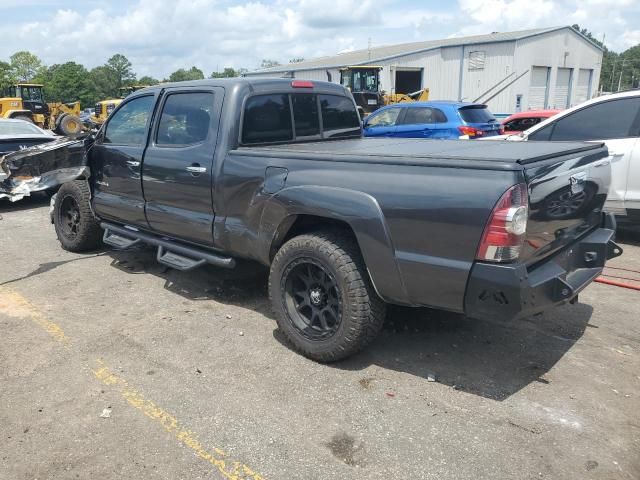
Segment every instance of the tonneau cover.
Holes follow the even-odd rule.
[[[496,141],[486,142],[474,140],[439,140],[380,138],[364,138],[360,139],[348,139],[337,141],[326,141],[266,146],[242,147],[238,151],[249,150],[253,152],[273,152],[303,155],[318,155],[372,157],[395,157],[410,158],[472,160],[523,165],[561,156],[600,150],[604,145],[601,143],[563,142],[540,142],[530,141],[526,142]]]

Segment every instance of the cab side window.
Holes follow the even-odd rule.
[[[146,127],[155,102],[155,97],[150,95],[135,98],[129,101],[120,108],[110,119],[106,127],[103,143],[130,146],[140,146],[144,144],[146,140]]]
[[[156,145],[161,146],[186,146],[204,142],[207,138],[212,117],[214,95],[209,92],[190,92],[188,93],[175,93],[168,95],[164,103],[156,138]]]

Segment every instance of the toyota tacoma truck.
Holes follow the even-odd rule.
[[[476,319],[515,320],[577,299],[578,293],[600,274],[606,260],[622,253],[614,242],[615,220],[602,212],[610,180],[610,159],[604,145],[583,143],[434,141],[411,139],[364,139],[354,99],[342,85],[296,80],[239,78],[163,84],[135,92],[121,103],[87,146],[82,166],[57,164],[58,169],[74,168],[79,177],[62,184],[54,200],[52,217],[61,247],[74,252],[96,249],[103,243],[122,250],[141,243],[157,248],[157,261],[181,271],[207,265],[233,269],[238,259],[251,259],[270,267],[269,293],[279,328],[297,351],[316,361],[330,362],[350,356],[371,342],[382,327],[386,305],[425,306],[461,313]]]

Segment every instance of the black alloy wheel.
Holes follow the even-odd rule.
[[[287,268],[283,276],[284,284],[283,292],[285,297],[285,303],[293,326],[306,338],[310,340],[324,340],[334,335],[339,328],[342,318],[342,302],[337,282],[325,267],[315,259],[305,257],[294,260]]]
[[[81,215],[79,205],[73,196],[69,195],[63,198],[62,201],[60,211],[61,220],[60,225],[62,232],[67,238],[72,239],[76,238],[79,232]]]

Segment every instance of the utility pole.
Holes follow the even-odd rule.
[[[371,37],[369,37],[368,40],[368,58],[370,61],[371,57]]]
[[[615,69],[617,61],[617,59],[615,59],[613,65],[611,76],[610,89],[611,93],[613,90],[614,81],[615,75]]]
[[[617,91],[619,92],[621,89],[621,82],[625,64],[626,60],[626,59],[623,58],[623,62],[622,62],[620,74],[619,78],[618,87]]]

